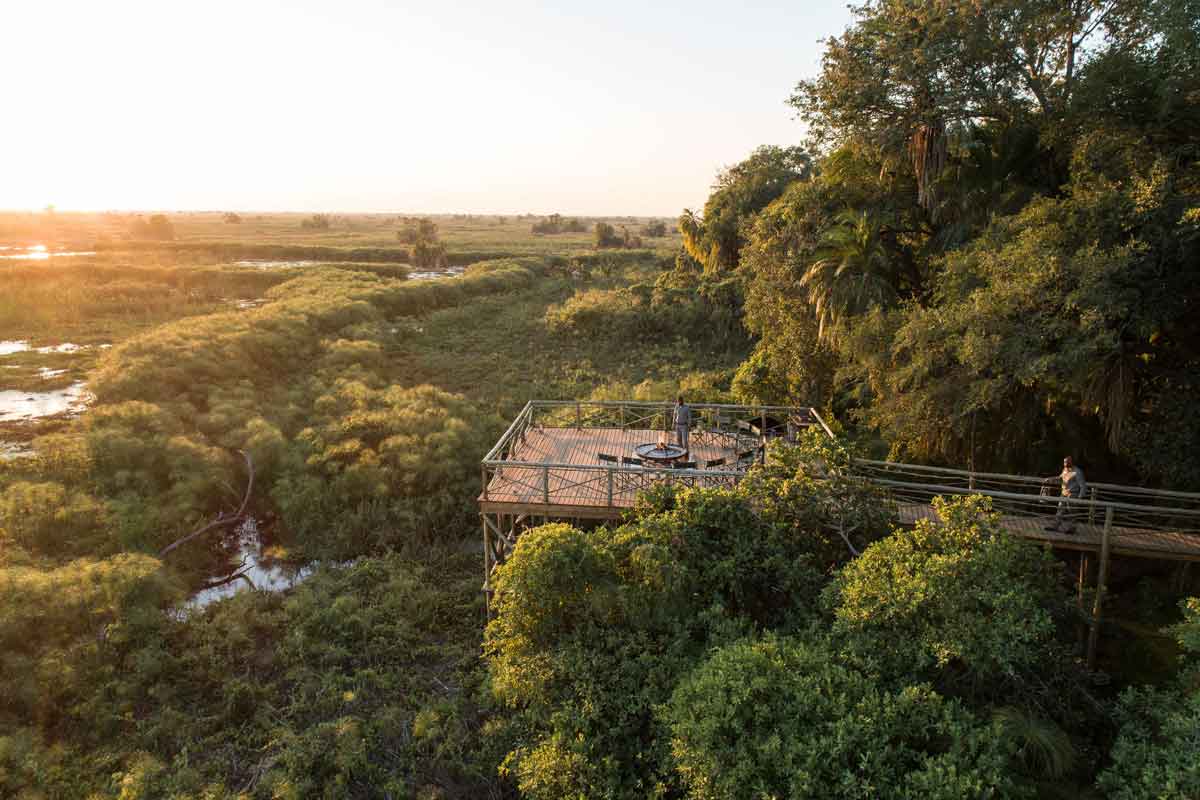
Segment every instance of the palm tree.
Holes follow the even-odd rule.
[[[838,329],[846,319],[878,307],[889,305],[897,299],[892,259],[881,235],[881,223],[865,212],[846,211],[839,215],[838,222],[825,233],[816,254],[818,258],[806,270],[800,280],[800,286],[806,291],[818,322],[818,338],[829,344],[836,342]]]

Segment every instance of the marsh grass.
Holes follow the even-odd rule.
[[[129,606],[83,607],[50,619],[36,602],[14,603],[0,614],[0,632],[37,629],[21,641],[20,697],[0,701],[0,795],[34,787],[48,796],[102,796],[119,784],[129,797],[193,796],[244,785],[253,777],[282,796],[314,796],[333,780],[387,781],[393,796],[438,796],[431,787],[457,786],[447,796],[506,796],[508,788],[496,770],[510,744],[490,732],[482,667],[477,532],[478,459],[520,405],[531,396],[583,396],[635,385],[649,391],[721,372],[740,357],[672,338],[647,341],[618,327],[603,337],[559,335],[546,328],[546,310],[592,287],[608,291],[655,278],[661,258],[653,252],[598,254],[559,239],[554,254],[472,264],[461,278],[409,282],[401,263],[345,261],[276,269],[237,268],[201,249],[109,251],[72,262],[13,263],[0,270],[0,338],[23,339],[35,347],[69,341],[90,347],[67,353],[21,352],[0,360],[20,383],[32,386],[41,368],[68,368],[67,378],[86,377],[98,400],[83,417],[39,428],[33,457],[0,464],[0,574],[64,584],[53,598],[78,588],[68,558],[112,576],[104,597],[126,598]],[[183,620],[160,612],[171,600],[136,587],[122,558],[152,552],[236,503],[244,480],[234,449],[255,453],[254,514],[271,521],[273,541],[299,558],[352,562],[340,571],[324,569],[285,597],[250,591]],[[153,574],[170,579],[175,599],[208,579],[225,551],[215,541],[195,543]],[[519,252],[527,243],[451,220],[443,229],[462,252]],[[112,622],[99,648],[94,635],[57,622],[87,614]],[[180,237],[213,233],[188,219],[173,219]],[[280,220],[280,240],[299,237],[298,218]],[[245,215],[235,237],[254,240],[254,215]],[[46,685],[37,682],[65,664],[68,671]],[[76,509],[63,525],[54,503]],[[339,233],[313,234],[326,247]],[[363,248],[371,232],[351,232]],[[263,300],[243,310],[236,300]],[[37,715],[24,700],[39,698]]]

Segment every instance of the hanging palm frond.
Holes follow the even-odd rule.
[[[926,210],[932,210],[936,202],[935,193],[935,183],[947,164],[947,138],[944,124],[939,120],[932,123],[919,125],[910,140],[909,149],[918,188],[918,204]]]
[[[1110,448],[1117,450],[1120,446],[1126,426],[1132,418],[1136,399],[1135,369],[1130,356],[1119,352],[1107,359],[1101,368],[1095,369],[1084,393],[1084,402],[1096,410],[1104,422]]]
[[[704,240],[704,223],[691,209],[685,209],[680,216],[678,223],[678,228],[681,234],[684,249],[693,259],[702,264],[706,262],[708,254]]]

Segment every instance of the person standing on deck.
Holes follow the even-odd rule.
[[[684,397],[679,395],[673,413],[677,444],[682,447],[686,456],[689,450],[689,432],[692,419],[692,413],[690,408],[685,402]]]
[[[1047,478],[1047,482],[1052,481],[1057,477],[1061,483],[1061,496],[1065,498],[1082,499],[1087,491],[1086,480],[1082,469],[1074,464],[1071,456],[1066,456],[1063,461],[1063,468],[1060,475]],[[1075,522],[1068,502],[1059,501],[1055,522],[1046,529],[1071,533],[1075,533]]]

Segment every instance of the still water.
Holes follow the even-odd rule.
[[[44,245],[39,244],[27,247],[13,246],[0,246],[0,259],[45,260],[52,258],[74,256],[84,256],[95,255],[95,251],[81,251],[51,250]]]

